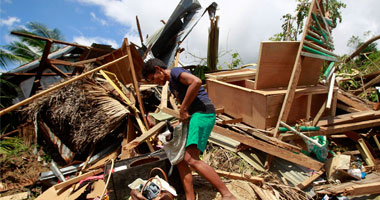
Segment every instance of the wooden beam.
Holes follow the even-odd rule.
[[[140,136],[136,138],[130,142],[125,146],[123,147],[125,150],[129,150],[134,148],[138,146],[140,144],[146,140],[151,137],[159,131],[166,125],[166,121],[162,121],[160,122],[144,133]]]
[[[364,90],[365,90],[374,85],[375,84],[380,83],[380,75],[378,75],[378,76],[374,78],[370,81],[366,83],[363,87],[363,88],[359,89],[355,91],[354,92],[355,95],[357,95],[363,92],[362,89],[364,88]]]
[[[73,78],[54,86],[28,98],[18,103],[8,107],[0,111],[0,116],[1,116],[16,109],[17,108],[26,104],[41,96],[42,96],[50,92],[60,88],[84,77],[98,71],[107,67],[128,57],[125,55],[113,61],[89,71]]]
[[[337,108],[341,109],[342,110],[347,112],[352,113],[360,112],[361,111],[357,109],[349,106],[347,106],[341,103],[337,103]]]
[[[165,107],[164,107],[160,110],[163,112],[173,116],[174,117],[178,119],[180,119],[180,116],[179,111],[176,111],[172,109]]]
[[[321,107],[314,119],[313,118],[312,126],[316,126],[316,125],[318,122],[320,118],[324,112],[326,108],[327,100],[326,100]]]
[[[70,76],[67,75],[56,66],[53,64],[48,65],[48,67],[53,71],[57,73],[57,75],[61,76],[62,78],[66,78]]]
[[[352,107],[357,109],[358,110],[363,111],[370,110],[370,108],[369,108],[364,104],[360,102],[358,102],[354,100],[347,96],[346,97],[346,92],[342,91],[343,90],[338,90],[338,100],[339,100],[348,105]]]
[[[98,170],[91,171],[82,175],[72,178],[64,182],[59,183],[54,186],[55,190],[59,190],[66,187],[78,182],[84,179],[98,174],[103,172],[105,170],[101,169],[96,169]]]
[[[161,98],[160,109],[165,108],[163,107],[167,107],[168,97],[168,91],[169,81],[166,81],[165,85],[162,88]]]
[[[343,133],[348,131],[352,131],[361,129],[373,127],[380,126],[380,119],[373,119],[371,120],[370,120],[355,122],[347,124],[336,125],[325,127],[320,127],[320,131],[307,132],[303,132],[304,134],[308,136],[327,135],[339,133]],[[282,136],[283,140],[287,141],[298,138],[300,137],[293,134],[283,134]]]
[[[38,74],[36,73],[3,73],[0,75],[5,76],[35,76]],[[40,76],[57,76],[57,73],[41,73]],[[69,75],[71,75],[71,73],[63,73],[68,76]]]
[[[135,70],[132,58],[131,53],[130,47],[128,43],[128,39],[126,38],[125,37],[124,42],[127,48],[127,53],[129,61],[129,65],[130,67],[134,86],[137,98],[139,105],[140,111],[143,118],[143,121],[147,129],[149,129],[149,126],[147,120],[145,116],[145,110],[143,104],[143,103],[139,89],[138,81]]]
[[[139,20],[137,14],[136,16],[136,22],[138,30],[138,31],[140,38],[141,43],[142,45],[144,40],[143,39],[142,32],[140,26]]]
[[[367,164],[367,165],[371,167],[375,166],[375,160],[372,154],[368,148],[365,142],[361,137],[360,139],[358,139],[359,148],[358,148],[363,158]]]
[[[223,171],[219,170],[215,170],[218,175],[220,176],[229,178],[237,180],[242,180],[250,182],[257,185],[264,185],[264,178],[258,177],[250,177],[252,176],[246,177],[242,174],[230,172]]]
[[[217,126],[215,126],[213,130],[215,132],[235,140],[244,144],[248,146],[252,147],[269,154],[289,161],[300,165],[314,170],[320,170],[323,166],[324,164],[302,154],[296,154],[289,151],[267,143],[253,138],[248,136],[243,135],[227,129]]]
[[[288,143],[284,142],[277,138],[268,136],[265,134],[258,131],[252,130],[245,130],[252,135],[261,139],[276,146],[286,149],[293,152],[297,153],[301,152],[301,148],[297,146],[292,145]]]
[[[308,178],[299,184],[298,183],[297,187],[302,190],[312,183],[314,181],[320,177],[320,176],[324,174],[325,171],[322,167],[322,169],[318,171]]]
[[[380,186],[380,182],[376,182],[374,183],[370,183],[357,185],[351,186],[345,189],[343,195],[348,196],[356,196],[374,194],[380,194],[380,189],[379,191]]]
[[[230,124],[238,123],[242,122],[242,118],[234,118],[236,119],[222,120],[221,124],[222,123],[223,125]]]
[[[24,37],[46,41],[51,41],[53,43],[62,44],[77,47],[90,49],[100,51],[107,51],[107,50],[99,48],[96,48],[88,46],[72,43],[58,40],[42,37],[35,35],[28,34],[24,33],[16,32],[12,31],[11,34]]]
[[[46,40],[46,45],[45,45],[43,53],[41,57],[39,65],[37,70],[37,74],[35,77],[33,85],[31,89],[30,96],[34,95],[36,92],[39,86],[41,86],[40,79],[41,81],[41,75],[44,70],[47,66],[48,65],[47,60],[48,56],[50,52],[50,49],[52,45],[52,41],[50,40]]]

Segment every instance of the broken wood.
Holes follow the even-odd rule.
[[[359,140],[358,138],[358,145],[357,145],[360,152],[363,158],[369,167],[373,167],[375,166],[375,162],[374,158],[372,154],[368,148],[365,142],[361,137]]]
[[[8,107],[0,111],[0,116],[12,111],[19,107],[27,104],[35,99],[44,95],[50,92],[63,87],[73,82],[91,74],[107,67],[124,59],[128,57],[128,55],[125,55],[113,61],[98,67],[94,69],[82,74],[75,77],[59,84],[52,87],[30,97],[18,103]]]
[[[166,123],[165,121],[162,121],[150,129],[148,130],[140,136],[136,138],[130,142],[125,146],[122,148],[125,148],[127,150],[132,149],[136,147],[140,144],[145,141],[149,138],[151,137],[159,131],[164,127]]]
[[[264,178],[259,177],[255,177],[249,176],[247,177],[242,174],[241,174],[230,172],[223,171],[219,170],[215,170],[219,176],[225,177],[237,180],[242,180],[250,182],[257,185],[263,185],[264,183]]]
[[[367,128],[373,127],[380,126],[380,119],[373,119],[371,120],[370,120],[355,122],[347,124],[334,125],[326,127],[320,127],[320,131],[308,132],[303,132],[304,134],[308,136],[327,135],[338,133],[343,133],[349,131],[357,130]],[[292,140],[299,137],[299,136],[291,134],[283,134],[282,138],[286,141]]]
[[[345,189],[343,195],[352,196],[366,195],[373,194],[380,194],[380,189],[379,191],[380,186],[380,182],[375,182],[377,183],[367,183],[367,184],[351,186]]]
[[[312,183],[314,181],[320,177],[320,176],[324,174],[325,170],[323,169],[322,169],[318,171],[308,178],[301,183],[297,185],[298,188],[302,190]]]
[[[217,133],[225,136],[240,142],[248,146],[252,147],[269,154],[289,161],[314,170],[320,170],[323,166],[324,164],[306,156],[302,154],[296,154],[281,148],[253,138],[248,136],[243,135],[227,129],[218,126],[214,126],[214,127],[213,131]]]
[[[101,169],[96,169],[98,170],[91,171],[82,175],[72,178],[64,182],[59,183],[55,185],[54,184],[54,189],[57,190],[59,190],[66,187],[78,182],[83,179],[96,175],[103,172],[105,170]]]

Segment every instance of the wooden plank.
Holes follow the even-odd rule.
[[[353,92],[354,94],[358,95],[363,92],[363,90],[369,89],[368,88],[373,86],[375,84],[380,83],[380,75],[378,75],[378,76],[374,78],[368,82],[363,86],[364,87]]]
[[[178,107],[175,99],[173,94],[170,94],[169,99],[170,104],[173,108],[175,111],[179,112],[179,108]]]
[[[359,140],[358,138],[359,147],[360,145],[359,151],[360,151],[362,155],[364,160],[366,161],[367,165],[371,167],[375,166],[375,160],[372,154],[368,148],[366,144],[362,138],[360,138]]]
[[[46,94],[50,92],[63,87],[73,82],[91,74],[107,67],[124,59],[128,56],[126,55],[122,57],[113,61],[98,67],[85,73],[84,73],[73,78],[61,83],[50,88],[40,92],[39,93],[28,98],[18,103],[4,109],[0,111],[0,116],[1,116],[9,112],[14,110],[19,107],[25,105],[30,102],[37,98]]]
[[[215,108],[216,114],[220,114],[224,113],[224,107],[218,107],[220,108]]]
[[[241,69],[237,70],[233,70],[225,71],[221,72],[211,73],[205,75],[207,79],[220,80],[218,81],[230,82],[243,80],[250,79],[255,79],[256,74],[256,70],[254,69]]]
[[[255,81],[255,89],[262,89],[283,87],[287,87],[289,82],[296,58],[298,48],[300,43],[298,42],[262,42],[260,46],[259,58],[258,63]],[[302,66],[308,66],[303,68],[299,79],[298,86],[305,85],[316,85],[318,82],[319,75],[322,65],[323,60],[312,58],[307,58],[302,61]]]
[[[161,98],[160,109],[164,108],[162,107],[167,107],[168,97],[168,91],[169,81],[166,81],[165,85],[162,88]]]
[[[257,185],[264,185],[264,178],[259,177],[255,177],[249,176],[247,177],[242,174],[232,172],[228,172],[219,170],[215,170],[219,176],[225,177],[237,180],[242,180],[250,182]]]
[[[0,200],[17,200],[28,199],[29,195],[29,192],[22,192],[20,193],[14,194],[7,196],[0,197]]]
[[[374,119],[370,120],[355,122],[347,124],[334,125],[326,127],[320,127],[320,131],[307,132],[303,132],[305,135],[310,136],[323,135],[327,135],[346,132],[351,131],[367,128],[373,127],[380,126],[380,119]],[[299,137],[292,134],[283,134],[282,136],[283,140],[287,141],[292,140]]]
[[[320,170],[323,166],[324,164],[306,156],[302,154],[296,154],[268,143],[258,140],[248,136],[243,135],[227,129],[217,126],[215,126],[213,130],[215,132],[240,142],[248,146],[252,147],[269,154],[289,161],[300,165],[314,170]]]
[[[161,111],[173,116],[174,117],[178,119],[180,119],[180,116],[179,111],[176,111],[172,109],[165,107],[161,109]]]
[[[54,189],[57,190],[59,190],[66,187],[78,182],[84,179],[98,174],[103,172],[105,170],[101,169],[96,169],[98,170],[91,171],[82,175],[72,178],[64,182],[59,183],[55,185],[54,184]]]
[[[128,121],[126,134],[125,134],[122,142],[122,146],[125,146],[136,138],[136,133],[134,127],[134,125],[130,117],[128,117]],[[132,156],[132,154],[130,150],[123,148],[121,148],[121,153],[120,158],[121,160],[129,158],[133,157]]]
[[[337,108],[347,112],[352,113],[360,112],[361,111],[357,109],[349,106],[343,105],[345,104],[337,103]]]
[[[260,198],[262,200],[270,200],[269,196],[268,198],[267,196],[261,188],[253,184],[250,184],[250,185],[252,188]]]
[[[333,73],[333,74],[330,80],[329,89],[327,101],[326,108],[329,109],[331,108],[331,106],[333,98],[334,88],[336,73]]]
[[[378,150],[379,152],[380,150],[380,143],[377,137],[377,135],[373,135],[373,137],[377,146]]]
[[[318,171],[308,178],[301,183],[297,185],[298,188],[302,190],[312,183],[314,181],[320,177],[320,176],[324,174],[325,171],[322,167],[322,169]]]
[[[290,144],[282,141],[280,139],[273,137],[268,136],[263,133],[257,131],[251,130],[245,130],[248,132],[254,136],[255,136],[267,142],[277,146],[288,150],[294,152],[298,153],[301,152],[301,148]]]
[[[237,118],[233,119],[227,120],[222,120],[222,122],[220,122],[224,125],[229,124],[239,123],[242,122],[242,118]]]
[[[237,152],[237,154],[252,166],[255,170],[262,171],[262,172],[266,171],[266,168],[265,170],[264,165],[256,154],[251,152],[244,151],[241,151]]]
[[[369,183],[365,184],[357,185],[352,186],[345,189],[343,195],[352,196],[356,196],[374,194],[380,194],[380,189],[379,191],[380,186],[380,182],[376,182],[374,183]]]
[[[311,111],[312,99],[312,95],[307,95],[307,103],[306,116],[306,120],[309,120],[311,117]]]
[[[151,137],[159,131],[164,127],[166,123],[165,121],[162,121],[160,122],[144,133],[140,136],[136,138],[132,141],[127,144],[127,145],[122,148],[125,148],[127,150],[132,149],[136,147],[140,144],[146,140]]]
[[[348,105],[360,111],[364,111],[369,110],[371,109],[369,108],[364,104],[360,102],[356,101],[345,95],[346,93],[344,91],[340,90],[338,90],[338,100],[339,100]]]
[[[19,32],[16,32],[12,31],[11,34],[20,36],[25,37],[41,40],[46,41],[51,41],[53,43],[62,44],[72,46],[83,48],[96,50],[99,51],[106,51],[106,50],[98,48],[96,48],[89,46],[82,45],[74,43],[67,42],[53,39],[43,37],[35,35],[28,34]]]
[[[138,113],[140,112],[124,93],[116,84],[107,74],[107,73],[111,73],[106,71],[100,70],[100,72],[102,75],[107,81],[116,91],[122,98],[127,104],[129,106],[134,110],[134,112]],[[112,72],[111,74],[113,74]]]
[[[140,110],[143,120],[144,123],[147,129],[149,129],[149,126],[147,120],[145,116],[145,112],[144,108],[143,103],[139,89],[138,80],[136,74],[131,52],[130,47],[129,47],[127,38],[124,39],[124,44],[126,45],[128,58],[132,76],[134,88],[135,88],[135,91],[139,105]]]

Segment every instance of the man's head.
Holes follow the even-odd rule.
[[[142,68],[142,74],[143,78],[149,82],[153,82],[160,85],[164,84],[166,82],[165,79],[165,75],[163,72],[167,67],[165,63],[159,59],[155,58],[152,58],[145,62]]]

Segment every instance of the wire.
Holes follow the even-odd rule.
[[[105,194],[107,186],[108,186],[112,173],[114,166],[114,159],[111,159],[112,165],[111,163],[111,168],[109,172],[109,175],[107,181],[105,185],[105,187],[103,191],[101,197],[100,195],[100,200],[102,200]]]

